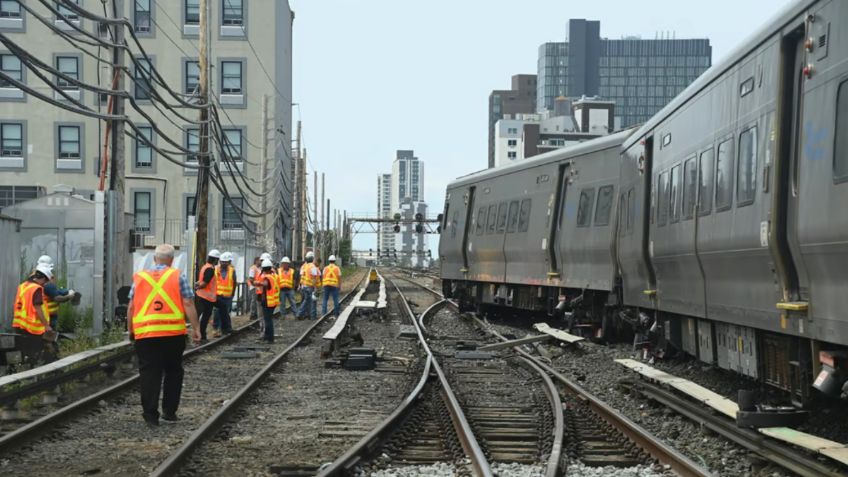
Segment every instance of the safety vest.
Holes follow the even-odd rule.
[[[313,277],[311,273],[312,268],[317,266],[313,264],[315,263],[307,262],[302,265],[300,273],[300,281],[302,285],[308,287],[312,287],[316,286],[315,279],[317,277]]]
[[[278,281],[278,285],[280,289],[289,289],[293,288],[294,284],[294,271],[291,267],[287,270],[280,268],[277,273]]]
[[[250,266],[250,274],[248,277],[248,283],[251,288],[255,287],[254,281],[256,277],[258,277],[261,273],[261,269],[255,265]]]
[[[172,268],[166,268],[161,270],[142,271],[135,274],[133,278],[134,290],[132,305],[133,312],[132,321],[132,329],[135,339],[178,336],[186,334],[185,312],[180,291],[179,276],[179,270]]]
[[[196,295],[210,302],[216,302],[216,292],[217,286],[216,281],[215,274],[213,274],[213,278],[206,285],[204,288],[196,290]],[[199,272],[198,281],[203,281],[203,277],[207,269],[213,268],[213,264],[205,263]]]
[[[234,268],[228,266],[228,271],[226,279],[222,277],[220,264],[215,267],[216,293],[218,296],[229,297],[233,297],[235,285],[234,274]]]
[[[35,335],[42,335],[45,331],[45,326],[38,318],[33,300],[34,295],[37,290],[41,289],[44,297],[43,287],[36,283],[28,280],[20,284],[17,290],[13,321],[13,327],[21,329]],[[48,317],[48,308],[46,302],[42,302],[41,308],[46,320]]]
[[[339,285],[341,273],[340,268],[334,264],[331,263],[326,266],[323,271],[323,286],[327,286],[338,287]]]
[[[265,282],[262,282],[265,287],[266,306],[270,308],[276,308],[280,303],[280,289],[278,285],[278,279],[276,274],[272,271],[272,272],[262,274],[260,278],[264,280],[270,285],[265,285]]]
[[[43,295],[44,301],[47,305],[48,311],[49,316],[54,316],[58,315],[59,306],[58,302],[52,299],[45,293]]]

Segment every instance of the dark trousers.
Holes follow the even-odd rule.
[[[140,381],[140,388],[142,408],[145,419],[158,420],[160,392],[162,390],[162,414],[175,414],[179,406],[184,372],[182,365],[182,356],[186,346],[185,336],[168,337],[139,339],[135,341],[135,350],[138,358]]]
[[[232,309],[233,297],[225,297],[218,295],[216,303],[216,319],[213,327],[220,330],[224,333],[228,333],[232,332],[232,327],[230,314]]]
[[[273,315],[275,308],[271,307],[265,306],[265,303],[260,303],[259,305],[262,310],[263,314],[264,328],[264,334],[263,339],[268,342],[274,342],[274,332]]]
[[[200,321],[200,327],[201,337],[203,340],[207,339],[207,328],[211,317],[215,308],[215,303],[211,302],[199,297],[196,297],[196,306]]]

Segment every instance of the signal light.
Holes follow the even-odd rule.
[[[395,233],[399,233],[400,231],[400,226],[399,224],[395,224],[393,227],[393,229]]]

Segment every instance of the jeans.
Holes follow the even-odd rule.
[[[215,322],[216,320],[218,326],[212,326],[220,330],[224,333],[232,333],[232,327],[230,314],[232,310],[233,297],[224,297],[219,295],[217,297]]]
[[[180,401],[184,371],[182,365],[182,359],[186,344],[185,336],[175,336],[171,337],[147,338],[136,340],[134,347],[138,357],[140,381],[140,390],[143,415],[146,420],[159,420],[159,407],[160,391],[162,391],[162,412],[167,415],[172,415],[176,414]]]
[[[256,294],[256,288],[250,287],[246,298],[247,302],[248,311],[251,319],[256,319],[258,316],[258,303],[255,298]]]
[[[261,306],[263,314],[264,332],[263,339],[268,342],[273,343],[274,341],[274,331],[273,316],[275,308],[266,306],[263,304],[259,306]]]
[[[280,289],[280,311],[281,317],[286,315],[286,309],[287,299],[291,306],[292,315],[298,316],[298,307],[295,301],[295,296],[294,291],[290,288]]]
[[[197,310],[200,320],[200,325],[201,339],[206,340],[207,338],[207,328],[215,307],[215,303],[211,302],[199,297],[196,297],[196,304]]]
[[[317,319],[317,303],[312,298],[315,288],[311,287],[303,286],[301,290],[302,299],[298,315],[300,317],[305,316],[313,319]]]
[[[334,305],[333,310],[334,316],[338,317],[340,315],[339,296],[339,287],[331,286],[324,286],[323,289],[323,314],[326,315],[328,311],[327,308],[328,302],[328,298],[332,296]]]

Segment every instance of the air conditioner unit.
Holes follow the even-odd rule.
[[[144,237],[143,235],[143,247],[146,248],[154,248],[158,245],[156,240],[156,236],[149,235],[145,235]]]

